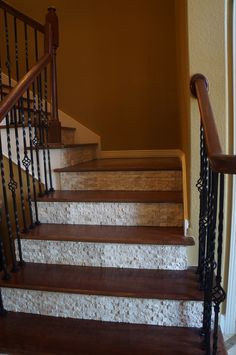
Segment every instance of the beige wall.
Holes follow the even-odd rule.
[[[223,151],[228,153],[232,147],[231,133],[228,128],[232,125],[232,118],[230,114],[229,93],[230,84],[228,80],[228,69],[229,59],[228,40],[227,11],[230,1],[224,0],[188,0],[189,56],[190,75],[197,73],[202,73],[208,78],[210,85],[209,93],[215,116]],[[198,216],[199,197],[195,185],[198,178],[199,170],[199,113],[197,103],[195,99],[191,98],[190,105],[191,111],[191,164],[190,175],[191,193],[190,197],[191,201],[190,219],[191,225],[191,234],[197,237],[198,233],[198,224],[197,226]],[[197,258],[196,247],[190,254],[190,262],[196,264]],[[229,233],[225,233],[224,238],[225,252],[227,256],[227,246],[229,237]],[[230,214],[230,210],[226,207],[224,211],[226,220]],[[228,203],[230,200],[230,188],[228,185],[227,196]],[[227,270],[227,257],[225,257],[224,262]]]
[[[30,0],[8,0],[9,3],[43,23],[46,10],[49,5],[55,5],[60,19],[60,47],[58,54],[59,103],[61,109],[101,136],[103,149],[148,149],[181,148],[181,134],[177,90],[177,68],[175,26],[175,0],[69,0],[42,0],[38,2]]]

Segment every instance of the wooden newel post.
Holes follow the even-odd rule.
[[[57,83],[57,79],[56,56],[56,52],[59,45],[58,17],[57,16],[55,7],[49,7],[48,12],[46,16],[46,23],[45,27],[46,31],[45,40],[45,51],[49,52],[52,56],[51,63],[51,118],[49,121],[49,134],[48,141],[51,143],[61,143],[61,124],[59,120],[58,113],[58,106]]]

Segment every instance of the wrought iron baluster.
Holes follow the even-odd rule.
[[[38,214],[37,201],[37,194],[35,174],[34,166],[33,145],[32,127],[31,112],[31,108],[30,89],[27,89],[26,93],[27,95],[27,121],[29,133],[30,155],[30,159],[28,156],[27,151],[23,153],[25,155],[24,159],[25,166],[28,170],[28,175],[29,173],[29,166],[31,165],[32,180],[33,190],[34,201],[35,219],[35,224],[39,224]],[[28,28],[26,24],[24,25],[25,47],[25,64],[26,72],[30,71],[29,70],[29,59],[28,32]],[[33,227],[34,226],[32,210],[32,200],[30,195],[31,206],[30,204],[31,218],[31,227]],[[34,119],[35,130],[37,133],[37,129],[36,125],[37,125],[36,119]],[[40,179],[40,169],[39,167],[38,171],[39,181]],[[28,192],[30,192],[30,187],[28,187]],[[22,110],[22,104],[21,106],[20,104],[21,108]]]
[[[41,72],[37,78],[37,82],[38,102],[38,109],[40,140],[40,144],[42,147],[43,159],[44,173],[45,193],[48,194],[49,192],[48,186],[47,171],[46,151],[45,150],[45,137],[44,132],[46,127],[45,126],[46,121],[45,120],[45,114],[43,111],[43,104],[42,83],[42,77]],[[35,37],[35,54],[36,60],[37,62],[39,58],[38,53],[38,41],[37,30],[34,31]]]
[[[220,307],[221,303],[225,300],[226,294],[224,290],[221,285],[222,279],[221,270],[222,272],[222,258],[223,236],[223,222],[224,216],[223,212],[224,206],[224,175],[222,174],[220,175],[219,198],[219,204],[218,227],[218,236],[217,259],[217,271],[215,283],[213,290],[214,313],[215,313],[214,325],[213,340],[213,355],[217,355],[218,339],[218,331],[219,317]]]
[[[3,193],[3,197],[5,210],[7,227],[8,236],[9,242],[10,252],[12,260],[12,271],[15,272],[19,269],[18,268],[16,260],[15,248],[13,234],[10,215],[9,210],[7,192],[5,174],[4,164],[2,148],[1,133],[0,136],[0,160],[1,176]],[[20,242],[18,243],[20,258],[22,259],[21,247]],[[9,164],[12,165],[10,162],[10,156],[9,159]],[[7,118],[9,124],[9,119],[7,116]],[[14,195],[14,192],[11,194]]]
[[[209,202],[208,206],[209,210],[208,215],[208,228],[207,243],[206,266],[205,288],[204,303],[204,330],[205,334],[206,354],[209,355],[211,354],[211,333],[212,311],[212,302],[213,286],[215,263],[214,257],[215,251],[216,227],[217,212],[218,192],[218,174],[214,172],[213,173],[210,167],[209,172]]]
[[[26,218],[26,213],[24,197],[24,189],[22,175],[21,163],[20,152],[19,137],[18,130],[17,115],[17,111],[15,107],[14,109],[14,121],[15,133],[16,151],[17,159],[18,171],[18,175],[19,181],[21,206],[23,223],[23,231],[25,232],[29,231],[28,230]],[[14,28],[15,48],[16,69],[16,80],[19,81],[19,65],[18,46],[18,41],[17,24],[17,20],[15,16],[14,18]],[[18,104],[18,113],[20,119],[21,114],[20,110],[20,106]]]
[[[4,316],[8,313],[7,312],[4,308],[3,302],[1,288],[0,290],[0,316]]]
[[[18,104],[20,108],[20,111],[22,123],[23,145],[24,156],[22,161],[22,165],[24,166],[26,173],[27,196],[29,210],[30,220],[30,228],[33,228],[34,226],[33,216],[32,207],[31,187],[30,181],[29,168],[31,164],[31,161],[28,155],[27,144],[27,140],[25,122],[25,118],[24,105],[23,98],[21,98]]]
[[[3,242],[2,235],[0,237],[0,271],[3,271],[3,279],[5,280],[9,280],[10,278],[10,274],[9,276],[7,265],[8,265],[7,261],[6,254]]]
[[[5,30],[6,48],[6,60],[5,64],[7,69],[8,80],[8,84],[10,88],[12,85],[12,81],[11,66],[10,49],[9,37],[8,20],[8,15],[6,10],[4,10],[4,20]],[[11,110],[10,116],[10,120],[11,124],[14,124],[14,120],[12,111]]]
[[[7,223],[7,227],[9,239],[9,241],[12,237],[12,232],[9,213],[8,206],[8,204],[6,200],[7,197],[5,179],[4,169],[4,165],[2,151],[1,132],[0,134],[0,166],[2,181],[3,196],[4,200],[6,217]],[[10,275],[8,272],[7,266],[8,264],[4,246],[1,234],[0,241],[0,262],[1,270],[3,270],[3,279],[7,280],[10,279]],[[1,51],[0,53],[0,94],[1,100],[3,99],[2,80],[2,72],[1,55]],[[11,255],[13,260],[15,260],[15,253],[14,244],[12,249],[12,244],[10,240],[10,249]],[[13,265],[14,265],[14,261],[13,261]]]
[[[49,187],[49,192],[53,192],[55,191],[53,187],[52,177],[51,168],[50,149],[49,150],[48,139],[49,135],[48,131],[49,127],[48,114],[48,87],[47,72],[47,68],[45,68],[44,71],[44,92],[45,116],[45,128],[44,133],[45,137],[44,139],[47,150],[48,165],[49,179],[50,189]]]
[[[31,116],[30,91],[28,88],[27,93],[27,104],[28,120],[29,138],[30,150],[31,170],[32,177],[33,193],[34,200],[35,220],[35,224],[38,225],[39,223],[37,202],[37,192],[35,174],[34,162],[33,149],[33,138],[32,129]]]
[[[24,261],[23,261],[21,244],[20,235],[20,229],[18,213],[17,200],[16,196],[16,192],[18,185],[16,181],[15,180],[13,168],[12,156],[11,139],[10,128],[9,117],[7,113],[6,118],[7,142],[8,156],[9,169],[10,181],[9,179],[8,187],[11,192],[12,196],[13,207],[14,215],[14,220],[16,231],[16,238],[18,246],[20,265],[24,265]]]
[[[33,106],[34,124],[34,137],[32,141],[34,149],[35,149],[36,155],[37,172],[38,178],[38,182],[39,196],[43,196],[42,184],[41,179],[41,173],[39,157],[39,146],[38,129],[39,125],[37,117],[37,98],[35,88],[35,83],[34,81],[32,85],[33,97]]]
[[[200,177],[196,185],[199,191],[200,195],[200,200],[199,223],[199,246],[198,265],[198,269],[197,271],[199,275],[200,285],[201,289],[204,289],[205,268],[206,250],[207,226],[207,208],[208,202],[207,204],[208,186],[208,162],[205,144],[205,139],[203,129],[201,125],[200,136],[200,151],[201,155],[200,166]]]
[[[33,136],[31,122],[32,124],[31,117],[31,113],[29,101],[30,99],[30,92],[31,91],[27,90],[27,107],[28,115],[29,131],[30,145],[31,165],[33,180],[34,201],[35,203],[35,211],[36,223],[39,224],[38,215],[36,196],[36,189],[34,165],[33,154],[33,149],[35,149],[36,155],[37,173],[38,179],[38,183],[39,195],[43,196],[41,180],[41,175],[39,159],[39,148],[38,150],[39,145],[38,130],[39,123],[37,117],[37,100],[35,86],[34,81],[32,85],[33,99],[33,116],[34,134],[34,138]],[[25,59],[26,71],[29,72],[29,64],[28,41],[28,28],[26,23],[24,27],[25,45]]]

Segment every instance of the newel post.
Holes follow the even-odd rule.
[[[49,131],[48,143],[61,143],[61,124],[59,120],[58,113],[58,105],[57,82],[57,77],[56,56],[56,52],[59,45],[58,17],[57,16],[55,7],[49,7],[48,12],[46,16],[45,33],[45,52],[51,53],[51,114],[51,118],[49,121],[49,128],[48,133]]]

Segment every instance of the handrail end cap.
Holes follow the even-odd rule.
[[[207,79],[203,74],[197,73],[198,74],[194,74],[191,78],[190,83],[190,90],[193,96],[196,97],[196,93],[195,82],[198,80],[203,80],[205,84],[207,91],[209,91],[209,83]]]

